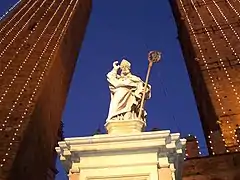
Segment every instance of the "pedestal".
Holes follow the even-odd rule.
[[[113,134],[98,135],[87,137],[71,138],[67,138],[62,141],[56,149],[67,172],[69,172],[69,178],[73,177],[74,180],[122,180],[180,180],[182,167],[181,164],[184,158],[185,140],[183,139],[179,139],[180,134],[178,133],[171,134],[170,131],[139,132],[133,133],[134,132],[123,134],[122,133],[116,135],[112,132],[121,132],[115,128],[114,128],[113,124],[106,124],[107,129]],[[137,125],[133,127],[139,129]]]
[[[134,133],[138,133],[142,132],[145,128],[146,127],[146,123],[144,121],[136,119],[137,120],[121,120],[123,121],[115,120],[110,120],[106,122],[105,127],[108,133],[109,134],[113,134],[111,135],[118,134],[125,134]]]

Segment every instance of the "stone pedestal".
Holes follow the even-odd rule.
[[[67,138],[63,142],[59,142],[59,146],[56,149],[67,172],[69,172],[69,179],[80,180],[161,180],[181,180],[182,163],[184,158],[185,140],[183,139],[179,139],[179,133],[172,134],[168,131],[140,132],[140,122],[122,122],[123,124],[127,124],[132,127],[132,131],[125,126],[125,130],[120,122],[112,122],[105,125],[110,134],[90,136],[91,137]],[[119,129],[124,129],[125,133],[124,132]]]
[[[145,128],[146,127],[146,123],[144,121],[136,119],[137,120],[123,120],[121,121],[117,120],[107,121],[107,123],[105,125],[106,131],[107,129],[108,134],[113,134],[111,135],[118,134],[123,134],[138,133],[142,132]]]

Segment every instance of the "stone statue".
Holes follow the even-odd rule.
[[[131,74],[131,64],[127,60],[123,59],[120,64],[119,66],[117,61],[116,60],[113,64],[113,69],[107,74],[107,78],[111,95],[111,99],[107,121],[112,120],[131,120],[138,119],[138,115],[140,111],[140,104],[142,99],[144,88],[145,83],[138,77],[136,76]],[[145,100],[150,98],[151,96],[151,86],[147,85],[145,97]],[[144,109],[142,114],[141,119],[145,121],[146,115],[147,114],[145,110]],[[120,74],[119,76],[118,72],[120,68]]]

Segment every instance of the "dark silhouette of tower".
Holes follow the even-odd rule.
[[[180,42],[196,101],[205,136],[210,154],[221,154],[227,152],[232,152],[239,151],[239,144],[235,132],[240,122],[240,75],[239,71],[240,65],[240,8],[240,1],[230,0],[219,1],[215,0],[170,0],[170,2],[178,30],[178,38]]]
[[[27,180],[37,180],[54,179],[55,171],[55,161],[56,155],[54,149],[61,135],[61,117],[72,76],[91,10],[91,0],[22,0],[19,4],[8,13],[0,22],[0,179]]]

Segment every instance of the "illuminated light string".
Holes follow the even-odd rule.
[[[31,16],[28,20],[22,27],[18,32],[8,44],[0,54],[0,59],[3,56],[6,51],[18,36],[23,30],[30,21],[43,5],[47,0],[44,0],[40,6],[38,8]],[[14,23],[14,25],[6,34],[1,40],[0,43],[1,44],[14,28],[14,27],[18,25],[21,20],[22,20],[23,16],[22,15],[22,19],[21,17],[15,25]],[[31,8],[35,5],[38,1],[36,1],[32,4]],[[30,9],[25,13],[26,15],[27,13]]]
[[[6,26],[10,24],[15,18],[16,17],[17,17],[19,13],[23,10],[24,10],[24,8],[32,1],[28,1],[13,17],[11,17],[11,19],[1,28],[0,33],[6,28]],[[6,14],[7,16],[8,12],[9,12],[17,6],[22,0],[18,1],[12,8],[11,7],[7,13],[5,13],[5,15],[3,15],[0,19],[1,21],[3,19]],[[30,6],[29,11],[31,8]],[[23,17],[25,15],[24,13]]]
[[[199,143],[196,136],[193,137],[196,139],[196,143],[198,144],[198,148],[199,154],[200,156],[202,154],[200,150]],[[188,153],[185,154],[187,158],[189,155]],[[191,135],[192,134],[188,134],[189,138]]]
[[[210,147],[213,151],[213,144],[212,146],[211,136],[208,136],[210,145]],[[238,147],[239,149],[235,149],[236,153],[237,152],[239,151],[240,147],[240,143]],[[210,131],[211,134],[213,134],[213,131]],[[227,149],[227,145],[225,144],[224,145]],[[212,152],[213,156],[215,153],[216,152]],[[226,152],[231,152],[228,150],[226,150]],[[225,141],[225,139],[223,138],[224,143]],[[222,133],[221,135],[223,137],[224,137]],[[238,137],[236,134],[235,137]],[[239,140],[236,141],[239,143]],[[233,131],[236,132],[236,130]]]
[[[209,137],[210,148],[212,151],[212,155],[215,155],[214,148],[213,150],[213,145],[211,140],[211,136],[209,134],[208,139]],[[210,134],[213,134],[213,131],[210,131]],[[226,139],[223,139],[223,143],[225,140]],[[223,137],[223,134],[220,135]],[[226,147],[226,144],[225,145]]]
[[[198,49],[203,61],[208,73],[210,79],[212,83],[211,83],[213,87],[213,88],[218,100],[218,102],[221,108],[223,114],[226,114],[226,112],[221,101],[223,101],[220,98],[219,91],[218,93],[217,89],[213,76],[212,76],[208,66],[207,61],[203,53],[201,46],[195,33],[193,27],[186,10],[183,4],[182,0],[180,0],[180,3],[184,12],[186,18],[190,29],[191,30],[195,41],[197,45]],[[215,153],[213,152],[212,154],[214,155]],[[210,136],[209,137],[210,139]]]
[[[15,81],[17,77],[21,71],[23,67],[23,66],[28,60],[33,51],[37,45],[41,38],[44,34],[46,30],[51,22],[54,16],[53,17],[52,15],[51,19],[50,19],[42,32],[35,43],[30,50],[27,56],[20,66],[10,83],[7,87],[4,92],[1,96],[0,99],[0,103],[1,103],[11,87],[12,87],[12,85]],[[57,0],[53,0],[51,5],[50,5],[46,11],[40,19],[40,20],[37,24],[41,23],[40,22],[46,15],[56,1]],[[3,127],[6,124],[2,124]],[[57,13],[55,11],[54,15]],[[62,2],[64,2],[63,0]],[[58,8],[59,10],[59,7]],[[20,47],[21,49],[21,46]]]
[[[235,88],[232,82],[226,67],[225,66],[222,59],[220,57],[219,59],[220,63],[222,66],[227,77],[228,77],[228,81],[229,80],[232,87],[233,88]],[[207,30],[205,27],[205,29],[207,34],[212,45],[212,46],[214,49],[218,57],[220,56],[220,54],[216,47],[216,46],[210,34]],[[205,24],[202,18],[197,9],[192,1],[193,0],[191,0],[193,7],[194,5],[195,10],[198,15],[201,22],[204,27],[205,25]],[[221,28],[217,22],[215,18],[211,12],[210,9],[209,11],[212,16],[212,17],[217,25]],[[236,89],[233,89],[234,92],[236,92]],[[226,35],[224,34],[225,36],[223,36],[227,38]],[[223,31],[220,32],[224,33]],[[204,2],[206,1],[204,0],[203,0]],[[209,9],[208,6],[207,8]],[[227,41],[229,42],[228,39]],[[229,44],[231,45],[230,42]],[[239,100],[239,97],[238,98]]]
[[[36,25],[30,32],[26,37],[23,42],[20,46],[16,51],[14,56],[10,59],[5,67],[4,67],[2,72],[0,72],[0,78],[4,76],[3,75],[5,72],[10,66],[13,61],[13,60],[15,57],[19,52],[22,48],[25,43],[29,41],[28,40],[32,34],[33,34],[43,18],[44,18],[49,10],[53,5],[53,2],[43,15],[40,19],[36,24]],[[3,98],[1,96],[0,99],[0,103],[1,103]],[[6,93],[5,91],[4,93]]]
[[[44,69],[39,78],[32,95],[29,101],[28,101],[27,108],[29,105],[32,101],[35,96],[37,91],[40,86],[41,81],[42,81],[45,74],[48,68],[49,64],[51,60],[51,58],[54,54],[60,42],[60,41],[64,34],[71,18],[74,11],[75,10],[79,0],[76,0],[75,4],[74,5],[73,9],[70,13],[67,20],[55,45],[45,65]],[[17,132],[20,130],[18,128],[19,128],[20,128],[23,121],[28,111],[28,109],[26,108],[24,112],[21,117],[20,124],[19,122],[18,126],[19,127],[14,130],[16,130],[16,132],[12,135],[17,136]],[[15,138],[13,136],[12,140],[13,141],[9,143],[9,149],[8,147],[6,154],[5,152],[5,156],[8,156],[14,141],[15,141]],[[65,14],[60,21],[62,21],[62,20],[66,14],[71,5],[73,0],[72,0],[66,9]],[[3,167],[5,162],[6,162],[6,157],[3,157],[2,162],[0,165],[0,167]],[[57,31],[57,29],[54,30]]]
[[[208,7],[205,1],[206,0],[203,0],[206,6],[206,7],[213,18],[218,27],[223,35],[223,36],[227,42],[229,46],[236,58],[237,58],[238,62],[240,62],[240,60],[238,56],[237,55],[237,54],[229,41],[226,35],[219,24],[211,11]],[[228,24],[231,29],[234,33],[239,40],[240,38],[238,34],[231,25],[224,14],[223,14],[221,10],[214,0],[213,1],[215,5],[218,9],[220,13],[224,18]],[[234,89],[233,85],[232,87],[234,92],[237,97],[238,101],[239,104],[240,102],[239,100],[240,98],[237,92],[236,93],[236,89]],[[230,76],[229,78],[228,76],[228,80],[231,80]]]
[[[0,31],[1,33],[5,28],[6,26],[12,22],[12,20],[14,20],[17,15],[32,1],[28,1],[13,17],[8,21],[8,23],[4,25]],[[12,59],[10,59],[7,64],[3,69],[2,67],[3,71],[0,73],[0,77],[2,77],[4,73],[8,68],[12,62]],[[16,57],[14,56],[19,53],[19,52],[23,46],[24,44],[22,43],[18,49],[17,49],[15,53],[17,53],[12,57]],[[28,42],[26,41],[29,37],[32,32],[33,34],[33,31],[31,31],[29,35],[28,35],[24,41],[24,43]],[[17,2],[11,9],[11,10],[17,5],[18,5],[21,0]],[[32,7],[31,7],[27,10],[29,11]],[[2,101],[0,98],[0,102]],[[25,15],[24,13],[23,17]]]
[[[238,56],[237,55],[237,54],[229,41],[226,35],[219,24],[211,11],[207,5],[205,1],[206,0],[203,0],[204,4],[205,4],[208,11],[210,13],[216,24],[220,30],[224,38],[227,42],[231,50],[237,59],[238,62],[240,62],[240,60]],[[231,29],[239,41],[240,38],[238,34],[234,29],[229,22],[227,18],[222,11],[215,1],[213,0],[213,2],[219,11],[222,16],[228,24],[228,25]],[[240,103],[239,98],[240,100],[238,93],[237,94],[236,90],[232,84],[232,87],[238,101],[238,103]],[[235,136],[232,136],[232,138],[235,142],[236,141]],[[230,76],[229,78],[228,76],[228,80],[231,80]],[[232,134],[232,131],[229,132]],[[229,123],[229,121],[226,122]],[[228,127],[231,128],[231,126]]]
[[[4,128],[6,124],[7,123],[9,118],[12,113],[25,89],[29,82],[32,76],[40,62],[41,61],[37,61],[30,74],[28,77],[26,82],[18,95],[18,96],[11,108],[9,113],[8,114],[8,115],[4,121],[4,123],[2,125]],[[30,56],[30,55],[33,51],[39,41],[45,32],[49,25],[50,24],[57,13],[62,5],[64,1],[64,0],[60,2],[60,4],[57,9],[54,13],[50,20],[48,22],[44,29],[30,51],[25,61],[25,63]],[[49,44],[55,33],[56,32],[59,25],[58,25],[55,30],[54,33],[48,42],[43,51],[41,55],[40,54],[40,59],[41,59],[43,55],[46,51],[49,45]],[[55,3],[56,1],[57,0],[53,1],[51,5]],[[23,66],[21,66],[19,71],[21,70]],[[1,132],[3,130],[1,129],[0,129]],[[51,6],[48,7],[51,8]],[[9,84],[12,85],[12,83]],[[12,80],[11,83],[13,80],[12,78]]]
[[[196,142],[198,144],[198,148],[199,154],[200,156],[202,154],[200,150],[199,143],[198,139]],[[195,138],[196,139],[197,139],[196,135]]]
[[[236,14],[237,14],[239,18],[240,16],[240,14],[238,12],[234,7],[229,1],[230,0],[225,0]],[[238,1],[239,3],[239,0]]]
[[[237,38],[239,41],[240,39],[240,38],[238,34],[229,22],[227,18],[222,11],[216,2],[213,0],[213,2],[219,11],[222,16],[228,24],[228,25],[231,29]],[[238,16],[240,17],[237,11],[235,10]],[[205,5],[206,4],[205,0],[204,1]],[[229,3],[228,1],[229,5],[232,5]],[[236,55],[235,51],[234,54],[235,55]],[[233,7],[232,9],[234,10]],[[239,62],[239,57],[238,60]],[[225,0],[227,1],[229,0]]]
[[[199,52],[204,63],[205,68],[206,67],[208,75],[212,83],[211,83],[218,100],[219,105],[221,108],[223,114],[226,114],[226,110],[225,112],[223,105],[221,101],[223,101],[220,98],[219,92],[217,90],[216,84],[214,80],[213,76],[212,76],[208,66],[207,61],[203,52],[202,48],[194,31],[193,27],[186,10],[183,4],[182,0],[180,0],[180,3],[184,12],[186,18],[190,29],[192,32],[194,39],[195,43],[196,42]]]
[[[240,137],[239,136],[240,134],[237,135],[236,132],[236,130],[234,130],[235,136],[237,139],[237,143],[239,143],[240,141],[239,142]],[[238,128],[237,128],[239,132],[240,130],[239,126]],[[240,143],[239,146],[240,148]]]
[[[233,32],[239,41],[240,39],[240,38],[238,34],[229,22],[227,18],[222,11],[216,2],[213,0],[213,2],[219,11],[222,16],[222,18],[223,16],[225,20]],[[226,1],[232,9],[237,15],[239,18],[240,16],[238,12],[228,0],[226,0]],[[237,59],[239,63],[239,58],[236,53],[237,52],[233,52],[234,54],[237,58]],[[234,49],[231,47],[229,41],[228,43],[230,47],[232,51]],[[238,102],[239,104],[239,97],[237,96]],[[237,95],[237,93],[235,91],[235,95]],[[235,140],[234,136],[233,139]],[[236,132],[236,130],[233,131]],[[235,137],[237,137],[236,134]],[[239,140],[236,141],[239,142]],[[235,150],[238,151],[238,149]]]
[[[216,53],[219,58],[220,63],[223,68],[226,75],[230,84],[231,84],[231,88],[232,87],[234,92],[236,92],[235,86],[234,86],[226,67],[225,66],[221,57],[220,58],[220,54],[216,47],[216,46],[209,32],[208,32],[204,22],[201,16],[198,11],[198,10],[194,4],[195,3],[191,0],[191,2],[200,20],[200,21],[202,24],[204,28],[205,29],[209,39]],[[231,129],[230,125],[229,126]]]
[[[31,32],[30,30],[30,32],[26,37],[23,42],[17,50],[16,49],[15,55],[13,55],[11,59],[7,62],[7,65],[2,69],[4,70],[0,73],[0,77],[4,77],[3,76],[5,72],[10,66],[13,61],[13,60],[22,48],[25,43],[29,41],[28,40],[31,35],[31,33],[32,35],[34,31],[35,32],[36,27],[37,29],[38,24],[38,22],[36,26]],[[0,102],[1,104],[1,100],[0,98]]]
[[[0,17],[0,21],[10,12],[22,1],[20,0],[14,4],[10,9],[5,12],[5,14],[4,14]]]

